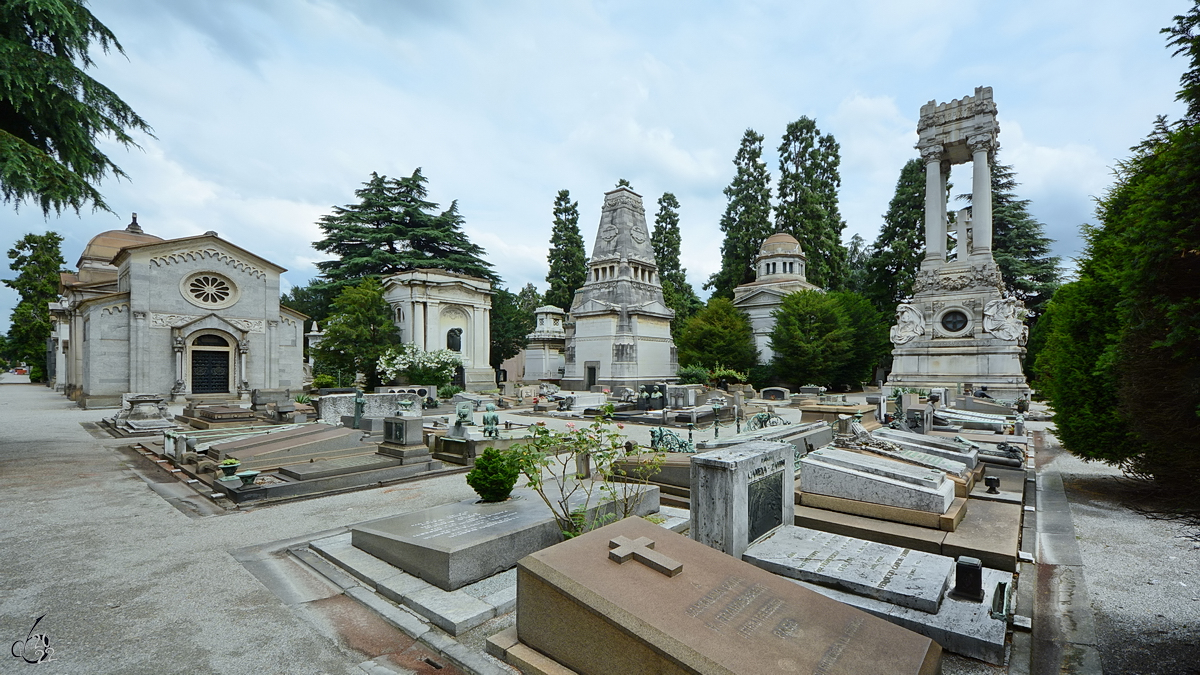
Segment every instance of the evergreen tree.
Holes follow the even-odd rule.
[[[735,308],[731,300],[724,298],[712,297],[706,306],[689,319],[683,328],[677,341],[677,350],[680,367],[700,366],[711,370],[720,366],[743,372],[747,371],[757,363],[758,353],[748,316]]]
[[[546,304],[543,297],[532,283],[527,283],[517,295],[517,305],[523,311],[527,312],[533,316],[538,308]]]
[[[330,285],[321,283],[319,279],[314,279],[304,286],[295,286],[280,297],[280,304],[284,306],[304,314],[319,325],[325,321],[332,311],[332,303],[335,298]]]
[[[30,367],[30,379],[34,382],[45,381],[46,343],[52,328],[48,304],[58,299],[59,274],[66,265],[59,248],[63,238],[55,232],[49,231],[42,235],[27,234],[9,251],[10,269],[18,273],[16,278],[3,280],[4,284],[18,293],[20,299],[11,314],[11,320],[6,347],[9,358],[27,363]]]
[[[545,295],[545,302],[569,312],[573,300],[575,291],[584,285],[587,273],[587,256],[583,239],[578,226],[578,202],[571,201],[569,191],[564,189],[559,191],[555,200],[553,213],[554,219],[550,240],[550,249],[548,254],[549,270],[546,279],[549,287]]]
[[[1004,279],[1007,292],[1024,301],[1030,317],[1029,324],[1034,326],[1037,317],[1045,311],[1044,306],[1060,283],[1059,257],[1049,255],[1052,240],[1044,235],[1044,225],[1035,219],[1028,211],[1029,200],[1018,199],[1014,192],[1018,184],[1012,166],[993,163],[991,167],[991,182],[993,217],[993,256]],[[966,194],[958,197],[970,201],[972,195]]]
[[[881,231],[872,246],[866,264],[864,293],[886,317],[890,317],[901,300],[911,295],[912,285],[925,254],[924,225],[925,169],[921,159],[911,159],[902,167],[893,196],[889,204]]]
[[[490,361],[493,368],[498,369],[504,361],[516,355],[528,345],[528,334],[534,330],[536,318],[535,313],[522,307],[521,296],[502,288],[496,288],[492,300]]]
[[[845,225],[838,210],[837,197],[840,184],[840,162],[839,145],[831,134],[821,135],[814,120],[804,116],[788,125],[780,147],[780,172],[775,223],[777,231],[790,233],[799,241],[807,258],[807,280],[822,288],[839,289],[845,286],[847,267],[847,252],[840,239]]]
[[[847,270],[843,289],[856,293],[863,294],[866,289],[867,267],[870,254],[870,249],[860,234],[853,234],[847,252]]]
[[[106,54],[110,48],[125,53],[113,33],[85,8],[82,0],[7,0],[0,4],[0,159],[0,193],[6,203],[30,200],[38,203],[44,214],[70,207],[77,212],[87,204],[112,212],[94,185],[110,173],[120,179],[128,176],[96,145],[99,138],[109,137],[125,147],[138,147],[128,131],[140,131],[150,135],[150,126],[112,91],[83,72],[94,64],[88,50],[96,43]]]
[[[323,327],[324,337],[316,349],[316,359],[321,370],[329,373],[332,369],[364,374],[368,390],[381,385],[378,361],[388,349],[399,343],[399,335],[393,322],[393,311],[383,297],[383,286],[374,276],[366,276],[354,285],[346,285],[333,303],[333,312]]]
[[[672,193],[666,192],[658,199],[659,210],[655,218],[655,226],[651,235],[651,242],[654,252],[666,304],[677,313],[672,323],[672,335],[676,337],[688,319],[704,306],[686,278],[686,270],[681,267],[680,258],[681,235],[679,226],[678,201]]]
[[[500,280],[483,258],[484,250],[470,241],[462,230],[463,220],[454,201],[446,211],[437,214],[438,205],[427,200],[426,179],[418,167],[409,178],[392,179],[373,172],[369,181],[355,193],[359,203],[335,208],[333,214],[320,217],[318,223],[325,237],[312,245],[318,250],[336,255],[338,259],[316,263],[324,279],[321,283],[330,285],[335,293],[367,276],[384,277],[413,269],[434,268],[485,279],[494,282]]]
[[[782,304],[773,313],[775,324],[770,339],[770,345],[775,354],[773,372],[795,386],[809,384],[832,385],[850,362],[853,337],[853,330],[840,304],[833,295],[814,290],[807,290],[785,295]]]
[[[835,385],[856,385],[873,380],[876,365],[889,356],[891,348],[888,317],[880,313],[866,297],[858,293],[847,291],[837,291],[827,294],[837,303],[845,320],[845,325],[851,330],[851,338],[845,363],[833,376],[832,381]]]
[[[754,279],[753,262],[763,241],[772,233],[770,176],[765,163],[761,160],[764,137],[751,129],[746,129],[734,162],[736,173],[731,183],[723,191],[729,201],[720,221],[720,229],[725,235],[721,248],[722,258],[720,270],[712,275],[704,285],[705,289],[712,289],[715,297],[733,298],[733,288]]]

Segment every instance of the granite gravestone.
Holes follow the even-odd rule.
[[[825,448],[810,453],[800,460],[800,488],[802,492],[942,514],[948,511],[954,498],[954,487],[941,470],[920,467],[880,457],[832,448]]]
[[[691,458],[691,535],[694,540],[739,558],[748,545],[781,525],[791,524],[793,517],[793,447],[785,443],[756,440],[695,455]]]
[[[821,596],[794,583],[637,518],[629,518],[525,557],[517,566],[517,636],[520,643],[581,674],[642,673],[759,673],[931,674],[940,672],[941,648],[932,640]]]

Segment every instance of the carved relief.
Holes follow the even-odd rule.
[[[158,328],[178,328],[201,318],[200,315],[150,313],[150,326]],[[264,320],[230,318],[222,317],[223,320],[243,331],[253,333],[265,333]]]
[[[111,305],[103,308],[102,313],[106,315],[120,314],[129,309],[129,303],[121,303],[119,304]]]
[[[190,261],[217,260],[228,266],[245,272],[257,278],[266,278],[266,271],[215,248],[207,248],[179,251],[150,258],[150,264],[162,267],[172,264]]]
[[[1002,279],[998,269],[989,264],[985,264],[981,266],[972,266],[964,272],[940,274],[932,270],[926,270],[919,273],[913,282],[913,292],[918,293],[928,291],[958,291],[974,288],[1002,288]]]
[[[1014,340],[1027,339],[1027,329],[1023,323],[1024,307],[1022,302],[1012,297],[990,301],[984,308],[984,329],[994,336],[1003,340]]]
[[[919,311],[911,305],[902,304],[897,307],[897,324],[890,329],[890,338],[893,344],[898,345],[905,344],[925,333],[924,321]]]

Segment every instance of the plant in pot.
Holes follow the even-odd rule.
[[[234,458],[226,458],[219,463],[219,466],[223,473],[225,478],[232,478],[240,465],[240,461]]]
[[[467,483],[477,492],[483,502],[501,502],[507,500],[515,485],[520,472],[510,453],[493,448],[488,448],[476,458],[474,467],[466,476]]]

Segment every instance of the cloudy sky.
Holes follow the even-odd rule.
[[[1191,5],[1183,0],[924,1],[758,2],[423,2],[392,0],[211,0],[204,2],[93,0],[88,7],[119,37],[127,54],[98,55],[92,75],[115,91],[152,125],[156,138],[139,137],[140,151],[105,142],[104,149],[131,177],[100,186],[116,214],[87,212],[46,219],[31,205],[0,210],[0,245],[6,251],[24,232],[54,230],[65,236],[64,255],[72,268],[89,239],[100,231],[123,228],[135,211],[145,231],[167,238],[211,231],[288,269],[284,286],[302,285],[315,274],[317,218],[348,202],[372,171],[399,177],[422,167],[433,200],[444,206],[457,199],[471,239],[481,245],[510,289],[532,281],[543,291],[553,198],[564,187],[580,202],[581,227],[590,252],[603,194],[624,177],[644,196],[649,215],[663,191],[675,192],[682,206],[683,262],[696,289],[719,266],[720,218],[740,138],[747,126],[766,136],[768,164],[777,175],[776,147],[787,123],[807,114],[842,144],[840,205],[847,232],[874,241],[901,166],[913,156],[919,107],[931,99],[944,102],[992,85],[999,110],[1001,161],[1013,165],[1033,211],[1066,259],[1079,252],[1078,226],[1093,219],[1094,200],[1111,183],[1111,167],[1148,133],[1156,114],[1180,115],[1174,97],[1185,63],[1171,55],[1159,30]],[[0,289],[0,330],[5,330],[16,294]],[[968,164],[951,177],[958,186],[970,186]]]

